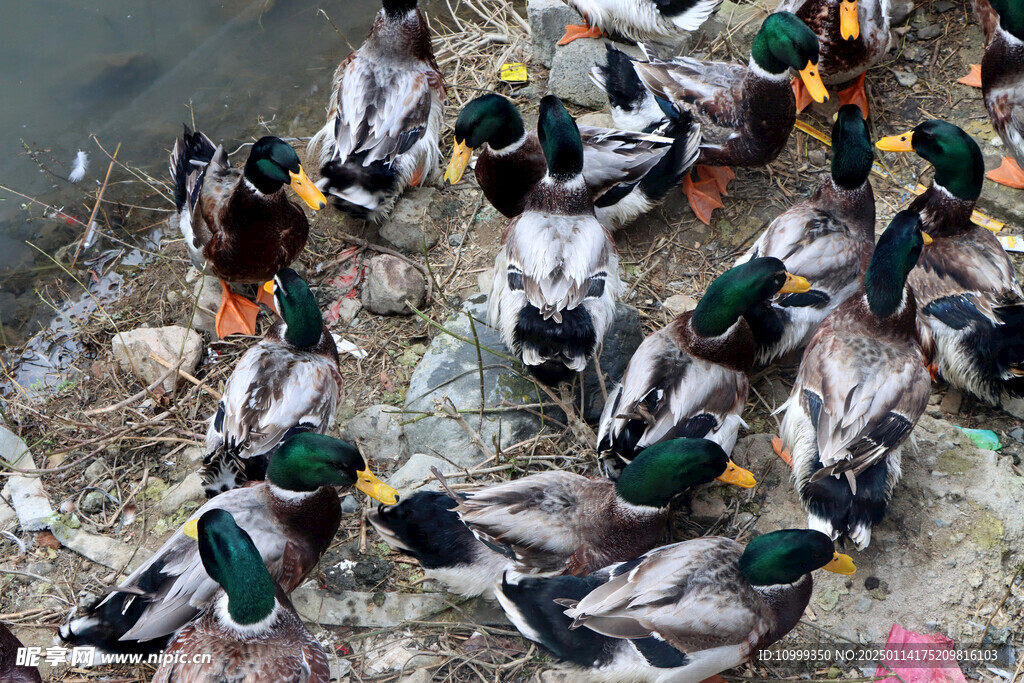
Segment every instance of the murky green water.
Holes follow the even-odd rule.
[[[109,152],[122,143],[118,158],[165,180],[168,149],[186,121],[233,149],[259,120],[274,120],[303,100],[325,105],[334,67],[350,49],[319,11],[321,6],[353,45],[361,43],[379,7],[379,0],[171,0],[5,0],[0,7],[0,126],[0,185],[39,199],[87,223],[92,201],[86,193],[99,187],[109,162],[90,137],[94,135]],[[40,275],[56,272],[47,255],[64,245],[77,243],[83,230],[65,218],[0,189],[0,319],[7,343],[17,343],[53,324],[53,314],[34,292]],[[90,163],[85,179],[77,186],[66,181],[79,148],[89,153]],[[167,214],[153,214],[154,225]],[[38,245],[44,254],[25,243]]]

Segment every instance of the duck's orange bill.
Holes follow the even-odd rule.
[[[856,568],[851,557],[843,553],[835,552],[832,560],[821,568],[831,572],[844,575],[851,575],[855,573]]]
[[[876,145],[880,150],[892,152],[912,152],[913,148],[912,144],[913,132],[911,131],[906,133],[899,135],[885,137],[877,141]]]
[[[324,195],[308,177],[300,164],[298,173],[288,172],[291,179],[290,186],[301,199],[313,210],[319,210],[326,207],[326,199]]]
[[[860,34],[857,0],[842,0],[840,4],[840,29],[842,38],[845,40],[857,39]]]
[[[378,479],[368,470],[364,470],[357,473],[358,479],[356,485],[357,489],[372,498],[386,505],[393,505],[397,503],[399,499],[398,493],[395,489]]]
[[[815,102],[821,103],[827,101],[829,97],[827,90],[821,79],[818,64],[808,61],[807,66],[798,72],[808,92]]]
[[[444,179],[448,184],[453,185],[460,181],[470,161],[472,153],[472,149],[463,142],[456,140],[452,153],[452,157],[444,175]]]
[[[737,465],[730,460],[724,473],[716,478],[720,481],[743,488],[753,488],[758,483],[751,472]]]
[[[811,290],[811,285],[806,278],[786,272],[786,280],[782,287],[777,293],[803,293]]]

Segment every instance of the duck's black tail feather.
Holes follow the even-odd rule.
[[[675,133],[672,145],[655,166],[649,171],[639,183],[639,187],[649,200],[656,202],[661,201],[671,189],[679,187],[685,175],[696,161],[700,153],[701,131],[700,126],[694,122],[692,115],[688,112],[676,112],[677,116],[671,125]]]
[[[389,199],[398,193],[399,185],[399,177],[393,166],[381,160],[363,166],[367,151],[348,156],[344,161],[339,158],[333,159],[322,166],[321,171],[322,180],[317,185],[337,208],[359,219],[375,218],[389,203]]]
[[[174,197],[176,209],[180,212],[187,202],[193,207],[198,199],[198,189],[202,183],[197,181],[201,178],[201,174],[190,179],[190,174],[208,164],[217,149],[210,138],[200,131],[192,132],[188,125],[183,125],[183,135],[176,140],[170,156],[169,169],[174,187]]]
[[[480,546],[476,538],[453,510],[459,503],[444,492],[420,491],[394,505],[379,507],[368,515],[368,520],[390,545],[416,558],[423,567],[429,569],[453,567],[472,563]]]

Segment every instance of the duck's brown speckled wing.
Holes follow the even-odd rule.
[[[687,57],[679,57],[671,61],[655,60],[634,63],[635,70],[646,87],[656,96],[687,107],[701,125],[702,135],[702,147],[721,147],[741,129],[745,128],[745,116],[743,83],[748,68],[737,64],[718,62],[707,62]]]
[[[753,645],[768,631],[771,621],[770,611],[761,599],[743,578],[738,569],[738,561],[744,550],[743,546],[729,539],[717,537],[705,537],[656,549],[639,558],[614,568],[610,580],[594,590],[565,612],[576,624],[614,638],[640,638],[657,636],[686,654],[715,647]]]

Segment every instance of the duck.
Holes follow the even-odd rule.
[[[678,116],[672,137],[578,125],[583,145],[583,176],[593,198],[597,220],[609,230],[614,230],[650,210],[664,199],[670,189],[678,185],[697,157],[700,140],[700,128],[687,113],[687,121]],[[480,149],[475,166],[475,176],[488,201],[504,216],[512,218],[522,213],[528,192],[546,176],[547,167],[543,151],[535,131],[527,132],[520,112],[510,100],[494,92],[473,99],[461,110],[455,124],[453,154],[443,179],[452,186],[460,181],[475,149]]]
[[[856,105],[848,104],[839,109],[832,133],[833,155],[830,174],[808,198],[792,206],[773,220],[750,249],[736,261],[737,265],[759,257],[774,257],[783,261],[787,271],[805,278],[814,284],[809,292],[775,297],[749,310],[744,316],[753,331],[757,347],[755,365],[764,366],[807,344],[814,331],[826,316],[857,290],[862,270],[874,249],[875,200],[869,176],[873,165],[873,147],[867,125]]]
[[[237,525],[231,513],[222,509],[211,509],[198,518],[194,535],[203,569],[218,586],[206,608],[173,636],[152,679],[153,683],[217,683],[230,680],[244,680],[248,683],[328,683],[331,679],[327,655],[323,648],[304,626],[282,587],[273,579],[249,533]]]
[[[198,519],[212,509],[228,511],[236,523],[250,535],[273,579],[288,593],[305,580],[332,541],[341,523],[341,505],[335,486],[352,487],[385,504],[397,503],[397,493],[368,471],[365,460],[354,446],[332,437],[306,432],[285,439],[271,457],[266,480],[224,492],[208,501],[145,562],[117,586],[107,590],[105,596],[86,610],[86,614],[60,627],[59,637],[74,646],[92,646],[109,653],[148,653],[163,650],[171,636],[208,606],[220,586],[204,569],[192,537]]]
[[[176,211],[171,220],[172,225],[181,231],[192,263],[200,272],[209,272],[221,281],[222,299],[215,321],[215,330],[220,339],[232,334],[254,335],[259,308],[257,304],[231,291],[229,283],[262,285],[297,258],[307,242],[309,224],[305,212],[289,199],[283,189],[286,184],[314,211],[326,207],[326,198],[307,176],[294,149],[278,137],[266,135],[253,144],[243,170],[232,168],[224,146],[215,146],[210,138],[200,131],[192,132],[186,124],[183,135],[176,140],[170,156],[170,174],[173,186]]]
[[[790,12],[775,12],[766,18],[754,40],[748,65],[704,61],[685,56],[666,61],[660,59],[645,45],[640,45],[648,61],[634,61],[633,67],[641,81],[657,100],[664,100],[677,109],[688,111],[701,126],[702,143],[696,171],[699,181],[692,180],[692,173],[685,178],[683,187],[694,213],[701,222],[709,223],[713,210],[722,207],[721,197],[734,175],[728,166],[762,167],[774,160],[785,146],[796,120],[796,102],[788,81],[789,70],[795,68],[815,101],[823,102],[829,97],[818,70],[819,48],[817,37],[803,21]]]
[[[654,547],[664,533],[669,517],[669,506],[684,490],[716,480],[749,489],[757,484],[753,474],[733,463],[718,444],[704,439],[680,438],[655,444],[624,468],[618,480],[592,478],[566,471],[549,471],[459,493],[420,491],[392,506],[380,506],[366,518],[391,547],[416,558],[428,577],[437,579],[453,592],[470,598],[481,594],[493,598],[493,587],[506,571],[534,575],[585,575],[613,563],[631,559]]]
[[[564,34],[557,44],[562,46],[581,38],[598,38],[607,34],[627,38],[633,41],[672,41],[682,39],[687,33],[696,31],[718,8],[723,0],[676,0],[672,2],[652,0],[566,0],[566,4],[580,14],[584,21],[583,25],[566,25]]]
[[[984,101],[992,124],[1010,153],[1003,157],[1001,167],[989,172],[986,176],[992,181],[1017,189],[1024,189],[1024,171],[1021,166],[1024,161],[1024,8],[1020,4],[1001,0],[995,0],[992,7],[997,14],[998,21],[982,61],[981,68]]]
[[[861,551],[869,546],[873,527],[881,522],[902,472],[899,446],[907,439],[927,405],[931,383],[919,337],[914,287],[908,286],[908,277],[930,236],[924,232],[917,212],[901,211],[894,217],[878,241],[858,291],[825,318],[807,346],[790,397],[782,407],[781,439],[774,440],[774,448],[792,466],[792,478],[799,498],[808,516],[808,526],[844,543],[850,541]]]
[[[41,676],[36,666],[22,665],[18,664],[18,652],[25,647],[4,624],[0,624],[0,681],[7,683],[42,683]]]
[[[802,617],[813,591],[812,573],[818,569],[849,576],[857,570],[850,556],[835,551],[832,541],[822,532],[806,529],[785,529],[762,534],[745,545],[731,539],[712,536],[662,546],[628,561],[612,565],[586,576],[504,578],[495,595],[506,615],[524,637],[544,647],[570,668],[569,674],[590,680],[636,683],[696,683],[741,664],[790,632]]]
[[[321,179],[316,185],[330,197],[336,207],[354,217],[380,223],[388,216],[405,189],[434,182],[439,174],[441,154],[439,143],[447,87],[433,54],[427,21],[415,0],[384,0],[369,34],[360,48],[341,61],[334,75],[325,124],[309,141],[308,152],[319,155]]]
[[[941,120],[926,120],[907,133],[881,139],[875,144],[884,151],[914,152],[936,167],[930,187],[907,208],[918,213],[924,229],[934,240],[926,246],[909,278],[920,313],[923,341],[934,373],[959,390],[997,407],[1024,395],[1024,293],[1016,277],[1014,265],[994,235],[970,221],[984,182],[984,160],[978,144],[961,128]]]
[[[805,22],[817,36],[821,52],[819,65],[821,80],[827,85],[847,83],[853,79],[853,84],[838,92],[840,104],[857,104],[866,120],[869,115],[869,106],[864,86],[867,71],[881,60],[888,52],[892,43],[890,28],[890,0],[782,0],[776,11],[790,11]],[[805,109],[814,101],[800,79],[795,78],[791,83],[796,99],[798,112]]]
[[[226,383],[215,413],[210,419],[206,439],[202,476],[208,498],[251,481],[264,479],[270,453],[286,438],[302,430],[325,435],[333,426],[336,408],[341,398],[343,385],[335,341],[324,322],[318,305],[306,282],[293,269],[285,268],[277,273],[270,288],[281,317],[268,331],[259,344],[248,349],[237,363]]]
[[[982,28],[984,35],[984,43],[986,47],[992,42],[999,22],[999,16],[989,0],[971,0],[972,8]],[[968,74],[961,78],[957,82],[977,88],[982,88],[982,64],[971,64]]]
[[[644,339],[628,363],[621,380],[608,395],[601,416],[598,435],[598,449],[611,451],[623,460],[631,460],[642,450],[664,440],[680,437],[709,438],[730,454],[736,442],[749,389],[748,373],[752,367],[756,349],[754,336],[744,314],[752,307],[779,293],[798,294],[810,291],[811,285],[806,279],[787,272],[782,260],[772,257],[757,257],[728,270],[713,281],[695,308],[676,317],[664,328]]]
[[[621,287],[617,250],[609,232],[598,221],[583,175],[584,153],[580,134],[575,122],[557,97],[549,95],[541,100],[537,135],[545,156],[547,173],[527,194],[522,213],[511,220],[504,231],[495,261],[493,282],[488,300],[488,324],[500,332],[503,341],[540,381],[554,385],[584,370],[589,356],[598,348],[614,317],[616,302]]]

